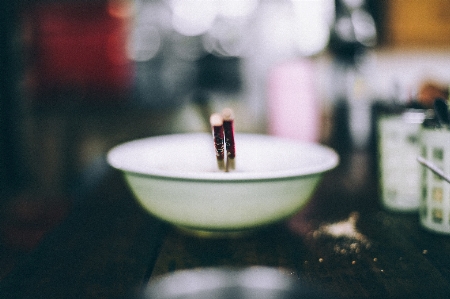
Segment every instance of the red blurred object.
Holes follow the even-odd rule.
[[[51,197],[28,194],[24,193],[14,198],[0,210],[0,244],[14,250],[29,251],[33,249],[39,244],[43,237],[57,226],[66,218],[69,213],[71,204],[69,198],[57,197]]]
[[[67,91],[79,93],[80,98],[92,100],[117,100],[130,88],[132,75],[132,67],[126,56],[126,44],[129,19],[125,16],[109,13],[107,1],[55,2],[49,1],[37,3],[28,7],[24,14],[24,25],[25,40],[29,45],[30,61],[27,62],[29,69],[28,77],[31,90],[39,100],[53,99],[52,95]]]

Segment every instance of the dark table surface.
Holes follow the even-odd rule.
[[[227,239],[204,239],[186,235],[146,214],[133,199],[119,173],[110,168],[96,189],[73,202],[67,217],[41,240],[37,247],[30,251],[15,255],[6,249],[1,250],[0,262],[7,260],[8,254],[14,256],[15,261],[8,271],[3,270],[0,282],[0,298],[131,298],[139,288],[159,277],[177,270],[202,267],[233,266],[239,267],[257,265],[274,267],[286,270],[298,279],[333,292],[343,298],[431,298],[450,298],[450,236],[436,234],[422,229],[416,214],[400,214],[387,211],[380,207],[377,189],[377,175],[372,156],[365,152],[355,152],[343,159],[340,166],[326,174],[308,206],[291,219],[262,229],[243,237]]]

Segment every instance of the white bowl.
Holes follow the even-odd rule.
[[[113,167],[122,171],[129,186],[138,201],[148,212],[161,219],[186,230],[216,234],[239,232],[280,221],[291,216],[300,210],[307,202],[324,173],[338,165],[339,158],[335,151],[322,145],[289,140],[265,135],[239,134],[235,135],[236,151],[236,169],[230,172],[218,171],[215,155],[212,134],[194,133],[192,134],[178,134],[153,137],[128,142],[111,149],[107,156],[108,163]]]
[[[223,267],[197,268],[186,270],[179,270],[152,279],[143,290],[141,299],[198,299],[213,298],[270,299],[306,298],[315,299],[333,298],[330,293],[317,285],[312,285],[305,280],[303,280],[290,273],[291,271],[287,269],[262,266],[252,266],[239,268]]]

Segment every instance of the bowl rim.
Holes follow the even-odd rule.
[[[118,154],[123,148],[128,147],[135,143],[150,142],[157,139],[172,138],[200,135],[204,136],[208,133],[180,133],[174,134],[161,135],[132,140],[115,146],[108,151],[107,156],[107,161],[110,166],[129,175],[141,177],[164,179],[165,180],[174,180],[219,182],[239,182],[277,180],[296,179],[300,177],[306,177],[318,175],[328,171],[336,167],[339,163],[339,156],[334,149],[322,144],[318,143],[297,140],[281,137],[264,134],[242,133],[237,133],[236,138],[246,136],[259,138],[276,140],[293,144],[311,147],[320,152],[326,157],[322,163],[301,168],[296,168],[262,172],[225,172],[221,171],[215,172],[207,172],[185,171],[180,172],[153,168],[145,172],[132,169],[123,165],[118,158]]]
[[[255,265],[251,266],[232,266],[200,267],[189,269],[183,269],[170,273],[160,275],[150,280],[143,289],[143,295],[147,298],[178,298],[190,295],[195,295],[210,291],[221,291],[232,288],[237,288],[251,290],[276,291],[285,292],[289,294],[308,294],[314,290],[308,285],[298,281],[290,272],[288,268],[277,268],[268,266]],[[198,282],[193,285],[192,281]],[[266,278],[261,281],[261,277]],[[183,286],[181,288],[176,286]]]

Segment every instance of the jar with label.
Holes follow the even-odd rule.
[[[381,200],[382,204],[386,209],[394,211],[411,212],[418,210],[420,202],[420,166],[417,161],[417,157],[420,153],[419,140],[419,135],[422,124],[426,117],[426,110],[422,109],[402,109],[401,111],[385,113],[381,114],[377,119],[378,149],[378,158],[380,174],[380,186]]]
[[[420,221],[422,226],[430,230],[437,232],[450,234],[450,184],[440,176],[436,174],[428,168],[422,166],[421,171],[421,197],[419,213]],[[428,127],[424,126],[421,131],[420,139],[421,149],[421,157],[428,161],[445,174],[450,174],[450,129],[442,127]]]

